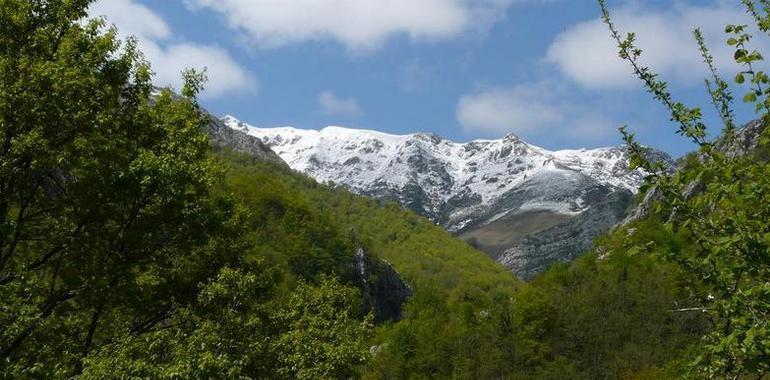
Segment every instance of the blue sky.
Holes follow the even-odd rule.
[[[629,74],[629,68],[615,56],[615,48],[599,18],[599,7],[593,0],[101,0],[92,8],[93,15],[104,15],[125,35],[135,35],[154,66],[157,84],[178,86],[178,72],[185,67],[207,67],[210,80],[201,104],[217,115],[231,114],[252,125],[266,127],[290,125],[300,128],[321,128],[330,124],[396,133],[433,132],[456,141],[499,137],[512,132],[534,144],[553,149],[605,146],[621,143],[616,128],[627,123],[643,142],[678,156],[693,148],[675,133],[664,109],[652,100]],[[671,82],[673,94],[692,105],[702,105],[710,125],[720,128],[703,90],[705,73],[690,33],[693,27],[701,26],[725,76],[732,77],[739,68],[731,64],[722,29],[726,23],[748,23],[748,19],[736,0],[669,1],[608,1],[622,31],[636,31],[647,62]],[[753,114],[738,104],[741,121],[749,120]]]

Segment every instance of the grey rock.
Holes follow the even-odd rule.
[[[274,161],[288,167],[288,166],[272,149],[262,142],[259,138],[249,135],[245,132],[230,128],[224,124],[222,120],[209,114],[206,114],[209,120],[207,128],[210,138],[211,143],[215,150],[220,150],[225,148],[229,148],[236,152],[246,154],[257,159]]]
[[[626,190],[615,190],[604,199],[573,218],[541,231],[528,235],[518,244],[508,249],[500,256],[499,261],[514,272],[519,278],[528,279],[557,262],[567,262],[573,260],[591,248],[595,237],[607,231],[621,221],[629,208],[633,203],[633,196],[631,192]]]
[[[380,323],[388,321],[395,321],[401,318],[403,304],[414,294],[412,288],[402,279],[398,273],[389,263],[371,256],[362,248],[358,248],[354,256],[355,264],[355,283],[362,293],[364,300],[364,310],[370,310],[374,312],[375,322]]]
[[[723,153],[729,157],[736,157],[755,153],[760,143],[760,139],[767,126],[762,120],[755,120],[735,130],[732,136],[727,136],[723,135],[717,138],[713,144],[714,149]],[[620,225],[625,225],[645,218],[650,215],[652,207],[656,202],[662,200],[662,193],[656,188],[651,188],[645,194],[641,202],[634,207]],[[683,197],[688,198],[705,190],[704,184],[697,181],[693,181],[688,183],[683,191]],[[686,160],[680,159],[668,169],[672,173],[686,168]],[[696,155],[696,159],[701,162],[707,158],[701,153],[691,153]]]
[[[259,138],[249,135],[243,130],[238,130],[227,127],[223,120],[213,115],[206,110],[201,108],[201,112],[208,122],[206,126],[206,131],[208,134],[213,148],[217,151],[228,148],[236,152],[248,155],[256,159],[273,161],[288,167],[288,165],[268,146],[262,142]],[[155,92],[150,102],[155,102],[155,97],[164,88],[155,87]],[[172,92],[171,96],[181,100],[181,96]]]
[[[761,136],[767,125],[761,120],[754,120],[735,131],[734,136],[722,136],[715,141],[714,146],[716,149],[731,157],[741,156],[755,151],[759,145]]]

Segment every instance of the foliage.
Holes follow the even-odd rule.
[[[699,291],[700,306],[715,325],[699,347],[699,355],[692,365],[702,376],[734,378],[745,375],[761,377],[770,373],[770,296],[770,239],[769,178],[770,166],[762,154],[770,141],[770,132],[765,127],[754,152],[737,152],[731,107],[732,96],[725,81],[718,77],[713,61],[698,30],[695,35],[705,62],[709,67],[716,87],[707,87],[723,123],[722,138],[714,142],[705,141],[706,131],[699,108],[689,108],[674,101],[666,86],[651,70],[638,62],[643,50],[636,47],[633,32],[623,39],[613,24],[604,2],[600,0],[605,20],[618,44],[620,57],[626,59],[650,92],[670,110],[674,122],[678,124],[680,133],[700,146],[699,156],[686,169],[670,175],[660,165],[648,162],[633,135],[623,130],[624,136],[634,155],[634,164],[650,172],[649,182],[662,194],[670,216],[665,227],[687,236],[692,243],[691,249],[679,250],[660,249],[654,240],[643,246],[647,249],[659,253],[682,267],[691,286]],[[735,76],[735,83],[750,87],[742,101],[754,104],[757,111],[761,113],[763,127],[768,121],[768,76],[756,66],[764,59],[759,52],[750,48],[751,36],[746,25],[728,25],[725,30],[730,36],[726,44],[735,47],[734,59],[744,68]],[[760,30],[767,33],[769,21],[767,2],[760,0],[761,10],[750,0],[744,0],[747,9],[754,17]]]
[[[303,281],[319,282],[325,274],[335,273],[343,280],[350,280],[352,264],[349,254],[333,253],[341,249],[351,253],[354,246],[363,247],[370,253],[389,262],[416,293],[405,307],[403,321],[381,326],[373,343],[383,356],[392,339],[419,350],[418,354],[409,358],[399,356],[398,360],[418,360],[422,373],[440,373],[432,370],[452,371],[455,366],[444,354],[461,354],[456,350],[464,349],[451,339],[478,333],[474,315],[495,306],[500,299],[508,299],[520,285],[512,274],[481,253],[453,237],[431,222],[393,204],[385,204],[349,193],[343,189],[318,184],[311,179],[271,162],[259,161],[224,151],[222,157],[229,167],[226,190],[231,191],[247,202],[255,217],[253,238],[277,265],[290,267],[291,257],[304,251],[295,252],[293,247],[314,245],[336,257],[339,263],[327,266],[316,260],[324,255],[302,256],[303,261],[314,264],[305,266],[311,276],[299,275]],[[490,351],[478,347],[473,362],[480,364],[486,360],[484,354]],[[422,334],[399,336],[401,331],[411,331],[423,325]],[[491,337],[497,332],[485,324],[486,335]],[[418,373],[404,371],[402,376],[414,376]],[[383,365],[396,367],[401,364],[389,362]],[[286,236],[294,243],[286,244]],[[271,213],[276,209],[283,210],[279,213]],[[483,341],[476,336],[474,342]],[[387,372],[400,370],[382,369]]]
[[[347,288],[334,281],[322,280],[320,287],[316,288],[301,284],[290,299],[287,306],[279,313],[278,322],[287,327],[274,344],[279,353],[278,357],[281,364],[280,374],[288,378],[304,379],[349,378],[355,375],[357,370],[356,365],[363,363],[368,358],[368,348],[364,346],[371,322],[368,316],[362,323],[355,319],[357,296],[355,289]]]
[[[211,196],[210,188],[220,175],[215,162],[208,158],[208,142],[199,130],[203,121],[193,97],[174,99],[167,90],[151,103],[149,69],[131,41],[122,50],[113,30],[104,31],[100,21],[77,23],[85,14],[86,2],[50,2],[5,1],[2,5],[2,42],[0,103],[2,136],[0,196],[0,275],[3,298],[22,302],[8,307],[0,334],[0,361],[13,360],[26,375],[45,376],[45,371],[79,371],[80,362],[101,339],[101,330],[127,328],[142,323],[141,319],[169,309],[171,298],[187,299],[198,278],[230,260],[240,247],[235,238],[239,212],[231,199]],[[41,349],[61,358],[55,367],[34,368],[20,352]],[[125,319],[99,330],[99,326],[117,314],[136,316],[136,320]],[[200,78],[189,73],[186,88],[195,88]],[[61,330],[78,331],[66,337]],[[48,339],[60,339],[53,346]]]
[[[0,5],[0,243],[0,378],[45,378],[94,377],[229,378],[245,376],[294,377],[294,371],[333,377],[347,376],[364,356],[368,325],[350,314],[359,301],[356,291],[331,279],[314,286],[280,281],[284,273],[308,277],[307,268],[275,266],[248,237],[254,218],[247,202],[221,190],[225,167],[214,157],[204,131],[208,123],[195,98],[205,78],[194,72],[186,72],[182,97],[151,87],[151,71],[132,39],[122,44],[101,20],[85,20],[88,0],[1,0]],[[345,244],[332,240],[318,248],[310,244],[292,246],[289,232],[273,244],[307,251],[299,262],[320,262],[317,272],[333,272],[345,258]],[[279,361],[295,352],[273,342],[286,341],[311,348],[320,338],[297,329],[308,324],[324,328],[324,347],[315,351],[334,355],[300,363]],[[320,316],[311,316],[293,300],[314,301]],[[322,229],[315,238],[324,242]]]
[[[366,371],[369,378],[467,378],[557,379],[630,378],[669,378],[682,371],[681,362],[690,355],[690,347],[710,329],[709,321],[697,310],[689,308],[698,301],[685,283],[685,276],[676,265],[661,262],[659,257],[645,254],[625,255],[630,247],[653,239],[675,251],[687,246],[687,238],[667,231],[658,219],[639,221],[628,228],[621,228],[602,238],[596,247],[603,252],[601,259],[595,254],[587,254],[574,263],[556,265],[529,284],[521,284],[513,294],[497,296],[490,305],[479,306],[469,302],[451,306],[438,289],[419,289],[407,306],[404,320],[380,330],[380,342]]]
[[[670,178],[642,158],[641,148],[629,138],[637,163],[651,171],[653,184],[667,195],[659,209],[676,212],[671,221],[657,215],[602,237],[596,249],[573,264],[557,265],[528,285],[518,281],[502,266],[413,212],[314,181],[283,166],[226,151],[213,155],[204,132],[207,122],[195,99],[205,77],[188,71],[182,96],[151,88],[151,71],[131,40],[121,44],[102,21],[85,21],[88,0],[0,0],[0,287],[0,378],[468,378],[558,379],[567,378],[665,378],[682,371],[682,364],[696,357],[714,372],[746,373],[762,367],[767,338],[766,270],[767,227],[758,218],[767,216],[767,167],[718,153],[706,140],[699,110],[676,103],[654,74],[635,63],[656,96],[672,107],[672,118],[682,124],[681,133],[699,141],[708,159],[692,156],[687,170]],[[392,265],[415,292],[403,308],[403,318],[375,327],[357,288],[354,252],[359,248]],[[703,56],[713,71],[708,87],[726,125],[734,123],[728,106],[733,99],[700,38]],[[670,196],[695,179],[708,183],[707,190],[693,196]],[[742,74],[761,89],[755,101],[764,103],[766,78],[749,68]],[[622,47],[633,61],[640,55],[630,38]],[[734,27],[737,48],[747,50],[742,28]],[[748,52],[745,64],[755,64],[757,56]]]
[[[196,378],[241,378],[245,375],[279,379],[311,378],[315,379],[346,378],[355,374],[356,366],[365,360],[368,350],[363,346],[369,329],[368,322],[355,320],[353,313],[357,304],[357,290],[342,285],[334,279],[326,280],[316,287],[301,284],[285,306],[270,302],[270,287],[275,284],[272,278],[224,267],[216,279],[202,286],[196,304],[175,313],[168,327],[137,337],[130,334],[112,345],[107,345],[88,359],[83,378],[122,378],[126,377],[183,379]]]

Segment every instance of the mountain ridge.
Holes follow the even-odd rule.
[[[632,196],[644,180],[645,172],[629,169],[627,152],[624,147],[609,147],[590,149],[570,149],[553,151],[533,145],[512,134],[500,139],[480,140],[458,143],[431,133],[418,133],[401,135],[331,126],[316,130],[299,129],[291,127],[257,128],[229,115],[220,119],[225,126],[256,138],[269,147],[291,167],[318,180],[344,186],[357,193],[380,199],[395,201],[430,219],[504,264],[520,277],[527,278],[547,267],[552,262],[574,259],[581,251],[589,248],[594,237],[616,224],[632,203]],[[566,241],[562,244],[542,245],[542,236],[553,236]],[[671,161],[666,153],[653,152],[658,158]],[[592,209],[591,218],[577,218]]]

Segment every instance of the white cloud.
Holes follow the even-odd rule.
[[[609,136],[616,130],[611,120],[603,114],[592,111],[590,105],[569,101],[564,87],[555,82],[541,82],[529,85],[519,85],[508,88],[495,88],[487,89],[462,97],[459,102],[456,114],[458,122],[467,132],[496,137],[506,133],[513,133],[527,137],[543,137],[554,134],[582,142],[597,142]]]
[[[144,5],[135,3],[131,0],[101,0],[96,2],[90,7],[89,12],[92,16],[106,16],[108,22],[116,25],[122,35],[131,35],[143,38],[154,39],[168,39],[172,34],[170,28],[162,18]]]
[[[208,80],[205,84],[204,97],[214,98],[233,93],[248,91],[255,91],[257,87],[257,82],[253,75],[236,63],[224,49],[214,46],[201,45],[190,43],[179,43],[161,47],[156,44],[143,44],[142,47],[153,65],[153,69],[156,73],[155,82],[161,86],[169,86],[178,89],[182,86],[181,71],[186,68],[206,69]]]
[[[105,16],[108,22],[115,25],[123,38],[130,36],[136,37],[140,48],[151,63],[156,75],[154,79],[155,84],[161,86],[169,86],[180,90],[182,83],[181,73],[185,68],[206,69],[208,78],[202,97],[219,97],[230,93],[256,90],[257,82],[254,76],[234,60],[227,51],[217,46],[198,44],[174,39],[171,29],[163,19],[149,8],[130,0],[100,0],[92,5],[88,13],[94,17]]]
[[[349,98],[345,99],[337,96],[331,91],[323,91],[318,96],[318,102],[323,112],[329,115],[342,116],[359,116],[363,114],[356,98]]]
[[[461,125],[467,130],[485,133],[504,133],[508,132],[521,133],[527,133],[564,121],[564,115],[561,108],[557,105],[544,84],[539,84],[532,86],[517,86],[510,88],[494,88],[461,97],[457,110],[457,118]]]
[[[417,40],[432,40],[452,37],[474,27],[484,26],[503,16],[507,7],[516,2],[545,0],[184,0],[188,7],[195,9],[207,8],[216,11],[224,16],[230,28],[243,32],[259,46],[278,46],[298,42],[324,40],[331,40],[340,42],[353,51],[370,51],[379,47],[390,37],[401,35]]]
[[[688,83],[700,82],[706,76],[706,70],[696,46],[692,32],[697,26],[701,28],[720,69],[729,77],[737,68],[732,62],[732,51],[725,43],[724,26],[729,23],[751,23],[745,11],[733,2],[718,1],[710,5],[695,6],[677,3],[670,9],[649,9],[637,2],[612,10],[613,21],[623,33],[632,31],[636,33],[639,47],[644,50],[642,61],[665,79]],[[593,88],[609,88],[628,87],[637,83],[628,64],[617,57],[617,45],[610,37],[606,26],[599,18],[571,26],[555,38],[547,52],[546,61],[556,65],[562,73],[584,87]]]

